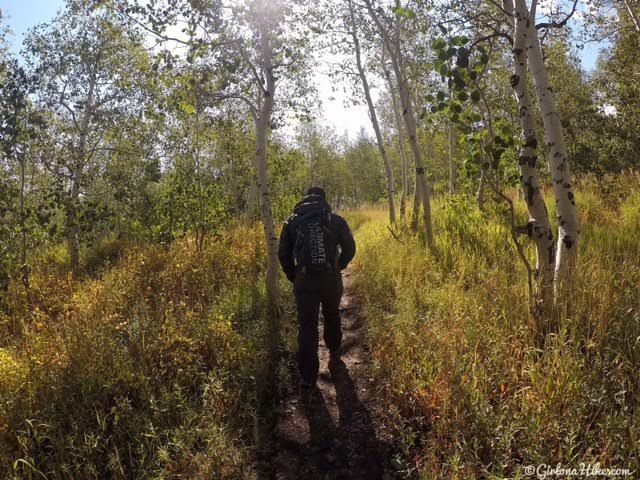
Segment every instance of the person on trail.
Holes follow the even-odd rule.
[[[281,233],[279,248],[279,260],[286,276],[294,285],[294,293],[297,306],[299,327],[297,361],[303,387],[310,388],[316,384],[319,369],[318,348],[318,322],[319,308],[321,303],[324,320],[324,342],[333,357],[339,356],[342,337],[339,313],[339,307],[343,291],[341,270],[345,269],[355,254],[355,242],[347,222],[340,216],[334,213],[327,202],[324,190],[319,187],[310,187],[300,202],[295,206],[293,214],[286,220]]]

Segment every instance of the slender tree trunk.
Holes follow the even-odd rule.
[[[449,194],[453,194],[455,192],[455,188],[457,169],[457,165],[455,159],[455,147],[454,143],[455,139],[455,127],[450,120],[448,127],[448,146],[449,168]]]
[[[640,20],[630,4],[629,0],[622,0],[622,2],[627,10],[632,20],[637,31],[640,33]]]
[[[398,104],[398,101],[390,73],[384,64],[384,60],[383,58],[382,65],[387,82],[392,102],[392,106],[397,133],[397,137],[398,147],[401,165],[401,187],[400,210],[400,218],[404,218],[406,214],[406,205],[408,198],[409,185],[407,157],[405,150],[402,122]],[[384,52],[384,44],[383,46],[383,54]]]
[[[526,53],[527,13],[519,9],[515,11],[513,56],[516,70],[511,78],[511,84],[514,89],[519,108],[519,118],[522,129],[522,145],[518,160],[522,192],[526,202],[530,218],[524,231],[533,241],[536,247],[537,260],[536,265],[537,295],[542,302],[542,307],[546,309],[552,302],[553,273],[555,257],[555,246],[547,209],[542,194],[537,177],[537,146],[536,127],[531,104],[527,79],[528,73]],[[513,13],[513,5],[509,2],[504,2],[505,10]]]
[[[401,218],[404,218],[406,214],[406,207],[409,185],[407,157],[405,151],[401,124],[396,100],[394,92],[392,92],[393,105],[398,133],[397,137],[399,152],[401,163],[401,185],[402,187],[400,205],[400,214]]]
[[[27,298],[28,304],[31,307],[33,303],[30,287],[30,271],[28,263],[27,241],[28,237],[27,233],[26,222],[25,194],[26,182],[26,160],[24,151],[20,153],[20,200],[19,198],[20,210],[21,249],[20,253],[21,271],[21,278]]]
[[[80,124],[78,142],[73,157],[71,172],[70,203],[69,209],[67,213],[67,237],[70,260],[70,267],[75,278],[79,275],[79,221],[78,214],[80,198],[80,190],[83,179],[83,175],[86,159],[86,146],[90,123],[94,114],[95,102],[96,74],[92,74],[89,80],[87,99],[85,103],[83,113]]]
[[[400,46],[400,25],[398,21],[393,41],[373,8],[370,0],[365,0],[369,14],[375,23],[383,38],[386,49],[390,56],[396,80],[403,112],[402,112],[415,164],[417,181],[420,185],[420,193],[423,206],[424,227],[426,244],[430,248],[434,247],[431,213],[429,187],[425,175],[425,169],[424,164],[417,140],[417,132],[415,116],[406,80],[404,76],[402,62]]]
[[[265,82],[260,109],[255,118],[256,138],[256,168],[261,218],[263,225],[267,249],[266,289],[269,305],[272,311],[277,310],[279,305],[278,296],[278,280],[279,266],[277,253],[278,249],[278,237],[276,233],[272,211],[272,201],[267,178],[267,135],[273,109],[275,89],[275,78],[273,72],[273,54],[271,42],[266,27],[262,25],[260,33],[260,44]]]
[[[76,168],[72,174],[72,183],[70,192],[71,202],[67,216],[68,230],[67,238],[70,260],[70,267],[74,277],[77,277],[79,272],[79,253],[78,218],[79,194],[79,187],[81,180],[80,168]]]
[[[369,86],[365,71],[362,64],[361,53],[352,1],[348,1],[351,25],[351,35],[353,40],[357,67],[369,111],[371,123],[375,133],[378,149],[383,161],[387,182],[387,193],[390,224],[394,225],[396,221],[393,174],[389,160],[384,146],[384,142],[379,125],[374,103],[371,97]]]
[[[411,223],[413,231],[417,231],[419,222],[420,205],[422,196],[420,190],[420,185],[416,177],[416,181],[414,185],[414,190],[412,210],[412,219]]]
[[[535,89],[537,99],[544,125],[545,141],[549,149],[549,163],[556,202],[556,208],[558,224],[558,240],[556,254],[554,287],[557,301],[560,295],[560,287],[567,282],[571,282],[571,276],[575,269],[577,255],[579,234],[576,205],[572,188],[569,162],[567,157],[563,131],[559,115],[556,109],[553,91],[550,82],[548,73],[544,63],[542,51],[535,26],[535,11],[532,19],[527,14],[526,31],[527,55]],[[527,10],[525,0],[516,0],[516,11],[525,16]]]
[[[479,210],[484,211],[484,202],[485,180],[485,170],[481,166],[478,188],[476,195],[476,199],[478,206]]]

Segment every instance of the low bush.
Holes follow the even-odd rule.
[[[433,202],[437,253],[429,254],[419,239],[406,232],[395,239],[387,229],[383,211],[372,211],[358,233],[357,288],[368,322],[368,336],[375,362],[375,372],[391,409],[399,414],[399,433],[407,453],[407,468],[418,478],[517,478],[523,475],[523,467],[530,464],[577,466],[582,462],[638,470],[640,375],[640,275],[639,196],[629,188],[613,203],[594,183],[581,186],[577,199],[582,231],[578,267],[568,314],[561,318],[558,331],[548,337],[544,349],[537,348],[529,323],[526,272],[514,249],[501,207],[495,205],[482,214],[471,198],[458,196]],[[526,251],[533,261],[534,253],[530,246]]]
[[[22,324],[0,350],[0,478],[249,478],[255,474],[251,468],[260,395],[267,381],[266,308],[262,284],[264,248],[261,229],[239,225],[230,228],[198,254],[188,237],[165,248],[148,244],[111,245],[104,251],[115,265],[110,268],[100,259],[101,275],[74,281],[64,271],[56,247],[41,255],[42,261],[32,272],[32,305],[29,309],[27,296],[15,285],[12,313],[4,321]]]

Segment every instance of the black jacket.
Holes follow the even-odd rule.
[[[279,261],[288,279],[293,282],[296,273],[293,255],[293,251],[296,239],[296,232],[292,225],[293,220],[298,216],[309,212],[313,210],[323,210],[331,213],[331,208],[324,198],[319,195],[307,195],[295,206],[293,215],[288,218],[284,225],[280,236],[279,251]],[[330,227],[340,249],[340,255],[338,261],[338,266],[341,270],[347,267],[347,266],[354,256],[356,248],[354,239],[347,223],[342,217],[332,212],[330,218]]]

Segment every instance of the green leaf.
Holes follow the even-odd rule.
[[[462,46],[468,43],[469,41],[468,37],[464,36],[456,36],[452,38],[451,43],[456,46]]]
[[[440,50],[444,49],[447,45],[447,41],[441,38],[437,38],[432,41],[431,45],[433,49],[437,51]]]
[[[407,8],[401,7],[397,6],[399,7],[394,7],[393,6],[392,11],[396,16],[401,17],[405,17],[411,19],[415,18],[415,12],[412,10]]]
[[[186,113],[190,115],[194,113],[195,111],[195,107],[189,103],[183,101],[179,103],[180,108]]]

